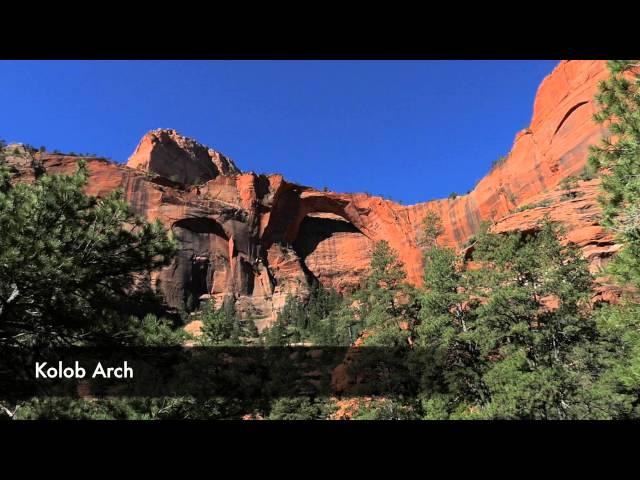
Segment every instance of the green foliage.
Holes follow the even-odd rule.
[[[473,269],[452,249],[437,244],[443,225],[435,212],[427,213],[418,239],[424,255],[424,288],[419,290],[406,285],[404,267],[387,242],[376,243],[365,285],[347,299],[314,283],[308,300],[290,296],[274,324],[259,337],[268,346],[308,343],[319,345],[351,345],[359,336],[365,345],[400,347],[410,354],[410,367],[419,381],[420,395],[415,399],[393,395],[360,404],[355,419],[631,419],[640,418],[640,309],[634,289],[619,305],[590,306],[592,279],[586,262],[574,245],[561,243],[562,230],[546,218],[534,232],[499,235],[490,233],[486,223],[470,241]],[[133,279],[169,262],[177,247],[161,226],[137,220],[118,192],[99,200],[85,195],[86,167],[82,164],[74,177],[42,175],[33,185],[11,185],[11,171],[0,166],[0,337],[6,345],[91,344],[106,341],[153,346],[182,344],[190,337],[168,320],[148,313],[149,295]],[[609,134],[598,147],[592,147],[589,165],[578,177],[567,177],[559,184],[565,200],[578,197],[578,183],[602,175],[603,224],[615,231],[623,247],[607,268],[622,283],[640,288],[640,84],[632,70],[638,61],[610,61],[611,77],[600,84],[595,120],[609,127]],[[208,419],[239,418],[248,413],[259,413],[270,419],[327,419],[336,408],[333,400],[299,397],[243,403],[224,398],[199,399],[184,397],[171,399],[33,400],[20,405],[13,418],[75,418]],[[253,319],[239,320],[229,300],[218,309],[207,303],[202,308],[202,345],[237,345],[256,342],[258,335]],[[519,211],[551,205],[547,200],[520,207]],[[196,300],[186,297],[185,312],[197,309]],[[492,170],[505,162],[506,156],[493,163]],[[501,191],[514,203],[514,194]],[[0,153],[7,146],[0,140]]]
[[[226,300],[220,308],[216,308],[211,302],[204,303],[200,313],[200,318],[202,322],[201,335],[198,339],[200,345],[207,346],[231,346],[240,344],[240,336],[241,332],[240,323],[235,314],[232,301]]]
[[[592,282],[586,263],[573,246],[562,246],[559,240],[560,229],[547,220],[534,235],[513,234],[504,236],[483,232],[478,235],[473,259],[481,264],[481,268],[471,271],[460,267],[453,252],[437,247],[427,253],[425,275],[426,291],[421,298],[422,308],[417,342],[425,363],[422,379],[425,395],[422,401],[426,416],[445,415],[449,418],[471,418],[556,419],[581,418],[603,401],[604,393],[597,395],[591,386],[597,383],[599,360],[597,346],[598,332],[586,306]]]
[[[606,305],[597,311],[595,317],[599,333],[605,341],[601,342],[607,348],[600,348],[598,352],[602,367],[602,373],[597,383],[598,392],[604,392],[603,397],[608,401],[604,408],[615,414],[614,418],[640,418],[640,305],[632,302],[625,302],[620,305]]]
[[[569,176],[564,178],[560,181],[559,186],[562,190],[569,191],[573,190],[577,188],[579,183],[579,179],[573,176]]]
[[[70,398],[38,398],[22,403],[16,411],[14,418],[20,420],[208,420],[241,419],[251,407],[249,403],[235,401],[221,397],[202,399],[187,396],[183,397],[147,398],[74,399]]]
[[[7,344],[50,344],[84,341],[101,334],[108,335],[135,311],[142,311],[155,300],[150,292],[135,282],[137,276],[168,264],[176,250],[176,244],[159,222],[148,223],[135,216],[119,190],[99,199],[86,195],[83,190],[89,176],[86,167],[82,162],[74,176],[43,175],[33,184],[19,183],[12,187],[5,169],[0,178],[0,314],[0,338]]]
[[[283,308],[279,313],[276,322],[262,334],[267,346],[282,346],[305,342],[322,345],[337,345],[345,343],[339,339],[341,330],[336,320],[338,312],[342,307],[343,298],[332,289],[326,289],[316,280],[312,285],[310,295],[306,302],[295,296],[288,297]]]
[[[560,189],[564,191],[563,195],[561,197],[562,200],[568,200],[576,198],[582,194],[576,190],[579,185],[579,177],[569,176],[564,178],[563,178],[559,184]]]
[[[493,161],[491,166],[490,171],[494,170],[505,163],[508,159],[510,154],[506,154]]]
[[[599,146],[591,147],[590,165],[601,172],[602,190],[601,203],[603,207],[604,224],[616,232],[624,247],[611,263],[611,271],[623,282],[640,286],[640,97],[639,93],[640,77],[632,72],[640,65],[640,61],[618,60],[609,62],[610,77],[600,83],[596,101],[600,109],[594,116],[595,121],[606,126],[610,135],[603,138]]]
[[[27,353],[39,348],[70,345],[90,346],[120,344],[125,345],[179,345],[185,340],[187,334],[174,328],[170,321],[146,314],[151,311],[162,311],[160,301],[141,280],[151,271],[168,264],[177,250],[176,243],[158,221],[150,224],[137,217],[126,202],[120,190],[99,199],[84,194],[89,171],[81,161],[75,175],[41,175],[31,184],[23,183],[11,184],[11,174],[8,169],[0,167],[0,314],[0,343],[4,349],[11,347],[12,359],[4,358],[17,370],[32,370],[32,364],[23,364],[21,351]],[[128,402],[91,403],[61,399],[43,399],[16,405],[9,392],[2,392],[2,405],[17,412],[15,418],[136,418]]]
[[[272,403],[268,419],[271,420],[326,420],[335,410],[335,403],[329,400],[311,398],[307,397],[295,397],[291,398],[281,398],[276,400]]]
[[[270,346],[297,344],[301,342],[303,337],[302,331],[306,328],[306,318],[305,303],[297,297],[292,296],[288,296],[286,300],[283,309],[279,312],[276,323],[269,329],[265,338],[266,344]]]
[[[588,163],[584,168],[582,172],[580,173],[579,178],[582,181],[588,181],[592,180],[597,177],[598,173],[591,163]]]
[[[149,398],[107,399],[85,399],[57,398],[39,398],[23,403],[16,411],[15,418],[19,420],[147,420],[155,418],[162,405],[161,401]]]
[[[459,195],[455,192],[453,192],[449,194],[448,198],[449,200],[453,200],[457,198],[458,196]]]
[[[368,330],[364,343],[368,345],[407,345],[411,329],[403,328],[401,324],[414,325],[416,316],[415,295],[414,289],[405,283],[405,272],[395,253],[386,241],[376,243],[372,257],[370,271],[363,288],[354,293],[351,297],[344,299],[331,290],[325,290],[318,283],[313,286],[310,298],[306,303],[294,297],[288,299],[276,322],[262,334],[266,345],[279,346],[307,342],[317,345],[348,345],[354,342],[363,330]]]
[[[548,207],[552,205],[552,201],[550,199],[546,199],[539,202],[531,204],[527,204],[522,206],[517,209],[516,208],[516,212],[520,212],[536,208],[543,208]]]
[[[408,345],[411,329],[416,319],[415,290],[405,282],[406,274],[402,263],[398,259],[396,253],[385,240],[375,243],[369,274],[366,279],[364,287],[353,295],[353,303],[350,307],[352,319],[351,329],[358,331],[367,330],[368,335],[363,339],[364,345],[393,346],[404,346]]]
[[[192,337],[181,328],[176,328],[170,320],[163,318],[159,318],[153,314],[147,314],[142,320],[132,317],[129,333],[134,337],[126,343],[135,345],[156,347],[169,346],[179,346],[183,344]]]
[[[286,346],[295,342],[291,340],[293,328],[288,328],[289,326],[285,324],[283,320],[277,318],[275,322],[262,332],[262,338],[265,345],[270,347],[277,346]]]
[[[417,420],[421,418],[416,407],[408,402],[404,402],[400,400],[391,398],[385,398],[378,401],[373,401],[366,404],[363,401],[358,407],[357,414],[352,418],[355,420]]]
[[[433,402],[442,404],[452,402],[450,395],[459,395],[471,402],[479,402],[484,394],[479,379],[483,365],[479,360],[479,347],[470,337],[470,329],[477,315],[472,307],[476,305],[472,302],[468,291],[469,281],[456,254],[452,249],[435,245],[424,253],[424,290],[420,296],[420,323],[416,329],[416,342],[421,358],[423,388],[428,392],[428,398],[423,399],[429,404],[428,410],[432,416]]]
[[[352,344],[357,338],[361,330],[361,324],[355,316],[350,303],[352,299],[348,298],[338,302],[331,310],[327,312],[326,316],[320,320],[314,334],[311,338],[314,344],[326,346],[344,346]]]
[[[421,224],[422,227],[421,232],[421,237],[419,243],[421,247],[429,247],[436,244],[438,239],[444,231],[441,219],[434,211],[428,211]]]
[[[367,332],[364,343],[372,345],[413,345],[412,367],[420,377],[422,391],[418,405],[390,398],[363,408],[357,418],[410,418],[417,414],[426,419],[462,419],[485,418],[516,419],[587,419],[636,418],[640,412],[640,309],[631,296],[620,305],[599,307],[594,313],[588,304],[593,282],[585,260],[574,246],[560,243],[561,229],[546,219],[534,233],[502,235],[490,234],[486,226],[473,238],[473,259],[479,267],[468,269],[454,251],[437,245],[441,227],[436,214],[429,214],[419,240],[425,255],[424,289],[418,293],[419,314],[411,302],[412,291],[404,286],[402,267],[386,243],[377,244],[366,285],[321,321],[335,334],[324,337],[337,342],[337,332]],[[633,62],[610,62],[612,77],[601,84],[597,101],[602,107],[595,120],[607,124],[615,141],[605,137],[600,147],[593,147],[589,166],[577,177],[569,177],[560,182],[564,200],[577,198],[579,183],[603,174],[604,223],[615,230],[624,246],[609,268],[622,281],[640,287],[640,115],[637,77],[629,75]],[[519,211],[551,205],[548,200],[520,207]],[[406,322],[409,328],[400,328],[400,322]]]
[[[216,397],[203,399],[187,396],[183,397],[162,399],[161,407],[154,414],[152,418],[163,420],[224,420],[231,419],[238,420],[242,418],[247,412],[248,407],[245,403],[222,397]]]
[[[250,317],[245,320],[245,322],[244,326],[246,333],[247,337],[253,339],[259,338],[259,332],[254,319]]]

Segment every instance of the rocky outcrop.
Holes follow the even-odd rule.
[[[443,219],[444,231],[441,242],[461,249],[485,219],[493,222],[495,232],[528,230],[545,215],[564,223],[568,239],[580,245],[595,270],[620,248],[599,224],[599,208],[596,201],[598,180],[581,183],[572,197],[557,188],[563,178],[580,174],[586,164],[589,145],[597,142],[604,131],[591,120],[598,81],[608,76],[604,61],[562,61],[543,82],[538,90],[531,125],[517,134],[511,152],[490,171],[468,195],[407,206],[371,195],[324,192],[288,182],[280,175],[243,174],[229,158],[172,130],[156,130],[145,134],[125,166],[99,159],[87,159],[91,177],[87,192],[98,196],[121,187],[135,210],[149,220],[158,219],[180,239],[181,249],[172,265],[152,275],[152,285],[163,294],[168,305],[176,309],[210,299],[233,298],[240,314],[253,317],[260,330],[273,321],[289,295],[307,296],[313,279],[344,293],[356,289],[366,275],[374,243],[386,239],[405,265],[408,280],[417,285],[421,284],[422,260],[419,246],[421,223],[428,211],[434,211]],[[26,152],[7,159],[27,182],[35,176],[38,169],[53,172],[71,172],[78,157]]]
[[[147,133],[142,139],[127,163],[129,167],[147,172],[152,172],[183,184],[202,184],[221,175],[231,175],[241,173],[232,160],[212,149],[204,146],[192,139],[182,136],[174,130],[159,129]]]
[[[501,233],[518,231],[523,232],[534,231],[545,217],[562,225],[566,231],[565,240],[573,243],[582,249],[585,258],[591,262],[592,272],[597,273],[609,257],[619,250],[620,246],[616,244],[611,233],[600,225],[600,210],[597,200],[600,183],[598,179],[579,182],[576,188],[567,190],[560,187],[532,198],[530,203],[521,207],[515,212],[505,216],[496,222],[492,227],[492,232]]]
[[[543,219],[547,218],[562,225],[565,232],[563,236],[565,242],[570,242],[582,250],[584,258],[589,262],[590,268],[596,279],[592,302],[600,301],[615,302],[621,291],[602,271],[612,256],[621,249],[621,245],[616,243],[613,235],[600,224],[600,209],[597,198],[600,193],[600,179],[579,182],[575,188],[569,189],[558,187],[551,191],[542,193],[530,199],[530,203],[522,206],[515,212],[507,215],[497,221],[490,229],[497,233],[522,232],[530,232],[538,229]]]

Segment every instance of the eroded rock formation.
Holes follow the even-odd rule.
[[[89,194],[100,195],[120,187],[137,212],[150,220],[160,219],[179,238],[182,248],[171,266],[153,274],[152,283],[163,294],[169,306],[177,309],[204,299],[232,297],[240,314],[253,317],[260,330],[273,321],[289,295],[307,296],[312,280],[344,292],[356,289],[366,273],[375,241],[386,240],[397,251],[406,268],[409,281],[421,284],[422,260],[419,246],[421,223],[427,212],[433,209],[444,222],[443,242],[460,249],[485,219],[494,222],[493,230],[501,232],[529,229],[546,214],[565,224],[568,239],[578,243],[595,269],[619,248],[598,223],[597,180],[580,183],[576,196],[567,196],[557,188],[562,178],[580,174],[586,164],[589,145],[597,142],[604,131],[592,121],[597,83],[608,75],[604,61],[562,61],[542,83],[537,93],[531,125],[517,134],[510,154],[489,172],[467,196],[405,206],[371,195],[324,192],[288,182],[279,175],[261,175],[251,172],[241,173],[231,159],[172,130],[154,130],[144,136],[125,166],[99,159],[87,159],[90,172]],[[78,157],[27,152],[10,161],[27,181],[40,171],[71,172]]]
[[[194,140],[183,136],[174,130],[158,129],[144,135],[127,163],[128,167],[152,172],[183,184],[197,184],[204,183],[221,175],[231,175],[241,173],[232,160],[212,149],[202,145]]]

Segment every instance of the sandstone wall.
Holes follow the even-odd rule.
[[[260,329],[272,322],[289,295],[306,296],[314,279],[345,293],[356,288],[365,276],[375,241],[387,240],[398,253],[413,284],[421,284],[420,223],[430,209],[442,217],[445,230],[442,242],[460,249],[484,220],[493,220],[495,232],[526,230],[546,214],[566,225],[568,238],[580,245],[596,270],[618,248],[611,237],[598,225],[597,180],[581,183],[577,197],[565,200],[557,185],[566,176],[581,174],[586,163],[589,145],[596,142],[604,131],[592,121],[597,83],[608,75],[604,61],[563,61],[544,79],[537,93],[530,126],[518,133],[507,159],[488,173],[468,195],[407,206],[364,194],[345,194],[319,191],[285,181],[281,175],[261,175],[240,171],[233,161],[216,151],[171,130],[154,130],[144,136],[125,166],[98,159],[88,159],[90,173],[89,194],[100,195],[121,187],[136,211],[149,220],[159,219],[181,241],[181,250],[172,265],[153,275],[153,283],[172,308],[179,308],[188,300],[234,298],[238,309],[244,316],[253,316]],[[11,161],[27,182],[33,178],[36,164],[50,172],[71,172],[78,157],[26,152]],[[522,205],[542,203],[547,206],[517,211]]]

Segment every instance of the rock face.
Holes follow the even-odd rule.
[[[307,269],[324,285],[331,285],[339,291],[344,292],[351,292],[358,286],[368,269],[372,252],[373,242],[359,231],[354,225],[337,215],[329,213],[313,213],[304,217],[294,244],[295,251],[299,253]]]
[[[522,206],[517,212],[504,216],[493,225],[492,230],[497,233],[501,233],[517,231],[525,232],[534,230],[545,216],[554,221],[561,223],[566,230],[565,238],[583,250],[584,257],[591,262],[592,271],[596,273],[606,259],[619,250],[620,246],[616,245],[611,234],[599,224],[600,210],[597,201],[599,193],[600,179],[581,181],[575,189],[566,190],[559,187],[550,192],[543,193],[533,198],[530,204]]]
[[[596,277],[596,285],[592,301],[617,301],[617,297],[621,292],[608,278],[601,275],[600,271],[621,246],[615,243],[613,235],[600,225],[600,209],[597,199],[600,192],[600,179],[579,182],[575,189],[568,190],[558,187],[549,192],[544,192],[532,198],[530,203],[519,208],[519,210],[500,219],[492,227],[492,231],[498,233],[534,231],[545,217],[562,224],[566,232],[564,236],[565,241],[571,242],[581,249],[584,257],[590,264],[590,270]]]
[[[196,304],[201,299],[232,297],[240,314],[254,317],[259,330],[271,323],[289,295],[308,296],[312,280],[346,293],[358,287],[366,274],[375,241],[386,240],[399,254],[412,284],[421,284],[420,224],[428,211],[436,211],[444,222],[442,242],[460,249],[485,219],[494,222],[493,230],[501,232],[531,229],[545,214],[565,224],[568,239],[578,243],[595,269],[619,248],[598,223],[597,180],[581,183],[574,196],[557,189],[562,178],[579,174],[586,164],[589,145],[597,142],[604,131],[591,120],[594,109],[593,99],[599,81],[609,75],[604,61],[562,61],[542,83],[536,97],[531,125],[517,134],[510,154],[489,172],[468,195],[407,206],[364,194],[343,194],[320,191],[287,182],[279,175],[244,174],[225,156],[171,130],[154,130],[144,136],[125,166],[98,159],[87,160],[91,176],[88,192],[99,196],[115,188],[123,188],[134,209],[149,220],[159,219],[179,238],[182,248],[171,266],[153,274],[152,283],[173,309]],[[52,172],[71,172],[78,157],[32,153],[30,159],[15,166],[26,180],[33,177],[36,167]]]
[[[232,160],[214,150],[204,146],[192,139],[184,137],[174,130],[159,129],[147,133],[142,139],[135,151],[129,159],[127,165],[132,168],[157,174],[183,184],[201,184],[213,179],[220,175],[231,175],[241,173]]]
[[[599,82],[609,75],[604,61],[563,61],[544,80],[538,90],[534,105],[533,117],[529,127],[517,133],[513,146],[508,156],[487,174],[468,195],[460,196],[455,199],[430,202],[407,207],[413,224],[418,225],[426,210],[433,209],[440,214],[445,223],[445,239],[450,244],[461,245],[478,227],[482,220],[497,220],[526,204],[534,197],[557,186],[564,177],[580,174],[586,163],[588,155],[588,146],[597,142],[605,131],[591,120],[595,109],[593,99]]]

